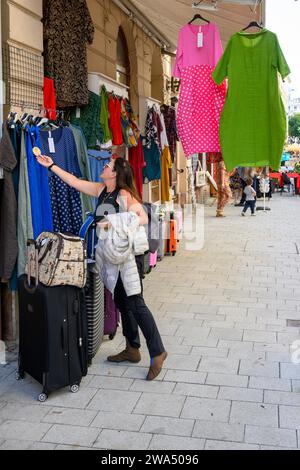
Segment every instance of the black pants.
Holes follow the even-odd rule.
[[[123,334],[127,339],[132,347],[140,348],[139,326],[145,338],[151,359],[165,351],[160,334],[152,314],[146,305],[142,293],[138,295],[127,296],[120,275],[114,292],[114,297],[115,303],[121,314]],[[143,265],[143,256],[137,256],[136,261],[142,285]]]
[[[251,209],[251,213],[254,214],[255,210],[255,206],[256,202],[255,200],[253,201],[246,201],[245,204],[243,211],[245,214],[249,207]]]

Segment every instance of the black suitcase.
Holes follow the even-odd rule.
[[[85,288],[85,300],[87,320],[88,330],[88,365],[92,365],[92,360],[97,353],[103,340],[104,332],[105,301],[105,295],[104,286],[101,280],[97,269],[94,262],[88,262],[88,269],[87,282]]]
[[[19,310],[20,332],[18,379],[23,379],[26,372],[43,385],[42,392],[37,399],[42,402],[46,400],[50,392],[68,386],[73,394],[78,391],[81,380],[87,373],[87,328],[83,290],[72,286],[47,287],[40,284],[32,286],[28,285],[28,278],[25,274],[18,279],[19,299]]]

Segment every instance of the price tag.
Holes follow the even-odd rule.
[[[4,179],[4,172],[2,167],[0,167],[0,179]]]
[[[79,107],[77,107],[76,110],[76,118],[78,118],[78,120],[81,116],[81,111]]]
[[[198,33],[197,38],[197,46],[198,48],[202,48],[203,46],[203,33],[201,32],[202,33]]]
[[[53,138],[48,138],[49,152],[53,154],[55,153],[55,147]]]
[[[199,31],[197,35],[197,46],[198,48],[202,48],[203,46],[203,35],[201,25],[199,28]]]

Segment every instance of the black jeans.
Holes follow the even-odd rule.
[[[118,280],[114,293],[114,297],[115,303],[121,314],[123,334],[129,342],[132,347],[140,348],[139,326],[145,338],[151,359],[159,355],[165,351],[156,323],[152,314],[146,305],[142,293],[138,295],[128,296],[127,297],[120,274]],[[143,255],[135,257],[142,285],[143,265]]]
[[[249,207],[251,209],[251,213],[254,214],[255,210],[255,206],[256,202],[255,200],[253,201],[246,201],[245,204],[243,211],[245,214]]]

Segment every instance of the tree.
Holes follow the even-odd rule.
[[[289,136],[293,137],[297,137],[300,138],[300,114],[295,114],[289,118]]]

